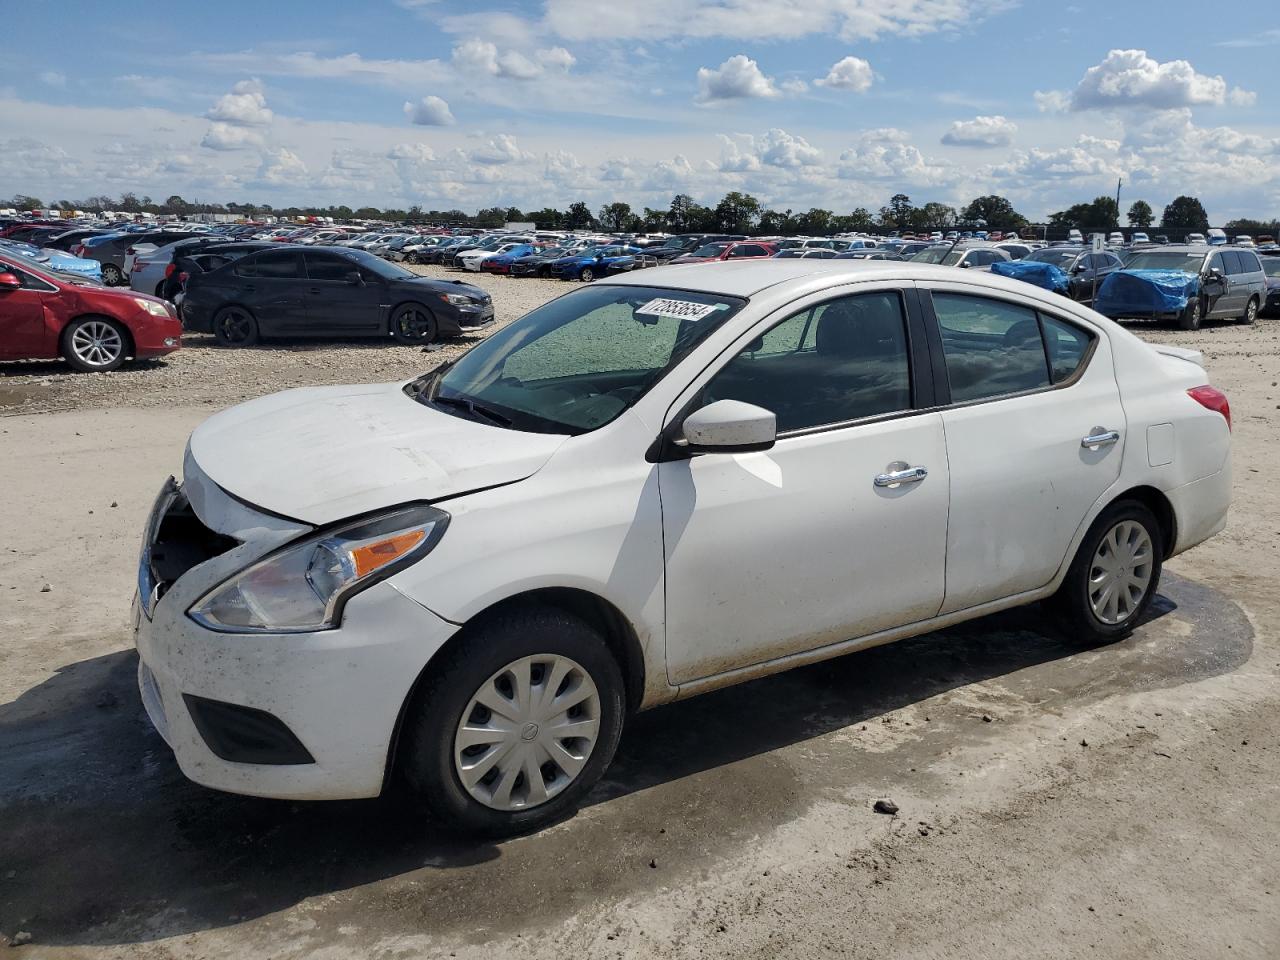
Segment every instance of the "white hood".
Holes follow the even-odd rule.
[[[399,383],[294,389],[247,402],[214,415],[192,433],[188,451],[207,478],[235,497],[272,513],[318,525],[405,502],[437,499],[526,478],[538,470],[567,437],[509,430],[446,414],[407,397]]]

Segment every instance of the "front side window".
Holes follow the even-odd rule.
[[[734,297],[661,288],[596,284],[553,300],[484,340],[441,373],[423,382],[418,399],[450,411],[471,412],[516,430],[575,434],[592,430],[611,421],[641,397],[705,337],[741,309],[747,301]]]
[[[1021,306],[980,297],[935,292],[932,298],[942,340],[953,402],[961,403],[1050,386],[1050,375],[1035,311]]]
[[[774,412],[779,433],[836,424],[908,409],[912,406],[908,345],[902,299],[897,292],[887,291],[840,298],[796,313],[751,342],[716,374],[703,390],[703,405],[723,399],[741,400]]]
[[[313,255],[308,253],[305,257],[307,272],[310,279],[318,281],[328,281],[345,282],[352,273],[356,272],[356,265],[338,256]]]

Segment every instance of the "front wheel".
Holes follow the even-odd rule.
[[[391,323],[391,333],[398,343],[409,345],[428,344],[438,339],[438,324],[435,318],[426,308],[419,304],[405,304],[398,308],[393,315]]]
[[[117,322],[103,317],[88,317],[75,320],[64,328],[61,338],[61,352],[68,365],[81,372],[108,372],[118,369],[125,361],[127,354],[127,334]]]
[[[580,272],[580,280],[584,282],[592,282],[595,278],[595,270],[591,267],[584,267]]]
[[[544,827],[573,810],[610,764],[621,733],[624,710],[624,686],[619,666],[599,634],[579,618],[552,608],[527,607],[490,620],[471,631],[440,663],[431,665],[407,716],[401,755],[404,775],[412,791],[442,819],[469,832],[489,836],[508,836]]]
[[[1259,311],[1259,302],[1257,298],[1250,298],[1244,314],[1239,321],[1245,325],[1252,325],[1256,322]]]
[[[1128,634],[1145,612],[1158,589],[1164,552],[1162,531],[1151,510],[1138,501],[1124,500],[1110,506],[1093,524],[1081,543],[1063,582],[1052,602],[1077,634],[1088,640],[1111,640]]]
[[[1200,328],[1203,317],[1203,310],[1202,297],[1194,296],[1188,302],[1183,312],[1179,317],[1179,327],[1184,330],[1196,330]]]
[[[247,309],[237,306],[227,306],[218,311],[213,320],[212,329],[216,343],[223,347],[249,347],[258,342],[259,330],[256,319]]]

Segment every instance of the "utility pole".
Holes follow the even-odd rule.
[[[1122,178],[1118,178],[1116,197],[1117,217],[1117,229],[1119,226],[1121,213],[1120,210],[1120,194],[1122,182]]]

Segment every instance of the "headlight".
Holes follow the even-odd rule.
[[[154,316],[163,317],[168,317],[168,310],[165,305],[152,300],[136,297],[134,299],[136,304],[148,313]]]
[[[466,306],[475,305],[480,302],[472,297],[466,295],[456,294],[440,294],[440,298],[455,306]]]
[[[418,506],[338,528],[295,543],[245,569],[198,601],[189,612],[193,620],[210,629],[223,632],[310,632],[334,628],[340,623],[343,605],[351,596],[417,561],[436,545],[449,521],[448,513],[428,506]]]

